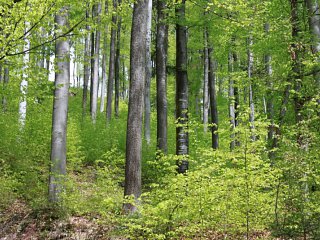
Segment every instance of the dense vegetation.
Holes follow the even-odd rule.
[[[18,0],[0,1],[0,81],[1,85],[0,140],[0,210],[0,228],[11,221],[5,215],[8,209],[19,201],[32,210],[31,216],[48,223],[39,227],[39,239],[57,239],[48,233],[53,219],[59,220],[80,216],[100,226],[109,226],[98,239],[108,239],[114,236],[133,239],[320,239],[320,110],[319,106],[320,92],[319,58],[320,32],[313,31],[320,25],[318,1],[277,1],[189,1],[185,2],[154,1],[151,32],[151,70],[150,95],[141,106],[150,106],[150,129],[144,127],[144,132],[151,131],[142,138],[142,193],[140,197],[124,193],[128,179],[124,179],[128,145],[127,135],[130,76],[130,44],[133,8],[138,6],[131,1],[84,1]],[[71,43],[71,56],[63,59],[72,63],[68,105],[66,173],[61,180],[63,188],[59,193],[58,201],[53,203],[48,196],[48,179],[52,174],[52,123],[54,91],[61,86],[54,86],[54,65],[58,66],[56,41]],[[168,26],[168,49],[166,90],[167,106],[167,151],[158,144],[157,133],[158,89],[156,79],[157,74],[156,57],[159,53],[156,36],[161,22]],[[109,94],[119,104],[114,106],[107,100],[102,107],[103,112],[92,113],[92,94],[84,101],[85,78],[95,79],[94,64],[96,60],[101,67],[95,69],[100,77],[96,107]],[[177,67],[176,58],[182,54],[176,45],[176,29],[187,28],[187,66]],[[176,99],[180,71],[187,71],[187,108]],[[63,6],[68,6],[70,24],[58,28],[54,18]],[[175,146],[185,139],[176,139],[176,131],[181,136],[181,128],[188,138],[187,153],[180,154]],[[98,41],[100,53],[88,55],[86,41]],[[114,87],[107,85],[107,95],[99,95],[107,74],[112,80]],[[165,22],[158,21],[160,2],[164,3]],[[217,112],[212,111],[212,94],[216,94]],[[127,204],[136,206],[137,210],[129,213],[123,208]],[[110,61],[119,62],[111,68],[106,68]],[[28,227],[23,224],[18,231],[22,232]],[[185,5],[185,18],[180,13]],[[26,114],[21,110],[26,101]],[[23,235],[17,234],[16,239],[24,239]],[[2,230],[0,237],[5,237],[6,231]]]

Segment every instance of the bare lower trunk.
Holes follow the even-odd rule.
[[[213,59],[212,53],[212,49],[209,49],[208,55],[209,61],[209,90],[210,102],[211,116],[211,120],[212,128],[211,126],[212,138],[212,148],[214,149],[218,149],[219,145],[218,130],[218,112],[217,105],[218,107],[217,101],[216,80],[216,73],[215,75],[216,69],[216,64]]]
[[[231,75],[229,78],[229,89],[228,93],[229,101],[229,113],[231,133],[230,138],[231,136],[230,149],[231,150],[233,150],[235,147],[235,131],[236,123],[235,106],[235,102],[234,85],[234,81]],[[229,52],[228,63],[228,69],[230,75],[233,71],[233,56],[232,52]]]
[[[250,36],[248,40],[248,70],[249,88],[249,106],[250,108],[249,119],[251,134],[251,138],[254,142],[256,140],[256,136],[254,132],[255,127],[254,123],[255,119],[255,108],[253,96],[252,78],[253,66],[253,61],[254,61],[253,57],[252,48],[251,50],[253,43],[252,36]]]
[[[66,144],[68,101],[68,92],[70,77],[70,51],[69,40],[65,39],[60,39],[56,41],[56,52],[55,52],[57,64],[57,70],[55,74],[55,88],[53,108],[52,123],[51,153],[51,163],[49,181],[49,201],[53,203],[58,203],[61,197],[60,195],[63,190],[64,175],[66,174]],[[57,32],[61,34],[63,28],[68,26],[68,9],[64,6],[55,17],[55,21],[57,28]]]
[[[164,153],[167,153],[168,149],[167,144],[167,91],[167,72],[166,68],[167,62],[168,40],[168,25],[164,22],[166,18],[166,14],[165,12],[166,8],[166,4],[164,0],[158,0],[157,5],[158,20],[157,31],[156,54],[156,70],[157,92],[157,148]]]
[[[86,113],[87,109],[87,98],[88,86],[90,75],[90,32],[89,34],[90,29],[89,25],[86,25],[86,30],[87,32],[85,36],[84,56],[84,69],[83,84],[83,88],[82,107],[82,116],[84,117]],[[86,19],[89,19],[89,12],[87,9],[86,14]]]
[[[112,111],[112,106],[113,90],[115,70],[115,46],[117,29],[116,26],[117,22],[117,18],[116,13],[114,13],[113,12],[112,19],[112,27],[110,41],[110,47],[109,66],[109,71],[107,89],[107,110],[106,108],[107,121],[111,121]],[[117,6],[117,0],[113,0],[113,7],[114,11],[116,12]]]
[[[144,134],[147,144],[150,144],[151,139],[150,136],[150,123],[151,109],[150,96],[150,92],[151,76],[152,72],[151,51],[151,32],[152,12],[152,0],[149,0],[148,5],[148,14],[147,25],[146,46],[146,70],[145,89],[145,93],[144,106],[145,110],[144,115]]]
[[[181,4],[176,7],[176,14],[178,22],[176,25],[176,118],[177,122],[176,131],[176,154],[182,158],[178,162],[178,173],[185,173],[188,169],[189,140],[188,131],[188,87],[187,64],[187,27],[180,24],[185,21],[185,0],[182,0]]]
[[[120,40],[121,34],[121,22],[122,20],[120,16],[118,18],[117,34],[117,38],[115,64],[115,117],[118,118],[119,116],[119,107],[120,89],[120,46],[121,38]],[[121,4],[121,0],[119,0],[119,5]]]
[[[146,45],[145,37],[147,33],[147,18],[148,12],[147,10],[148,0],[138,0],[134,5],[132,25],[131,36],[130,61],[130,75],[129,102],[127,126],[126,149],[125,185],[124,194],[126,196],[133,196],[136,204],[129,203],[125,203],[123,207],[124,211],[131,214],[137,210],[138,199],[141,194],[141,167],[142,133],[143,108],[145,77]]]
[[[3,112],[6,112],[7,110],[7,106],[6,89],[9,82],[10,77],[9,76],[9,68],[8,63],[6,60],[4,65],[3,82],[3,87],[4,93],[2,98],[2,102]]]
[[[204,51],[204,71],[203,90],[203,116],[204,132],[207,132],[208,117],[209,107],[209,90],[208,80],[209,76],[208,75],[209,69],[209,65],[208,46],[208,35],[207,30],[205,27],[204,34],[204,46],[205,44]]]

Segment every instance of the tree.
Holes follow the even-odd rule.
[[[163,153],[167,153],[167,117],[167,63],[168,41],[168,26],[165,21],[167,16],[165,12],[166,8],[165,0],[157,0],[157,25],[156,48],[156,76],[157,98],[157,148],[163,152]]]
[[[207,29],[205,26],[204,33],[204,71],[203,90],[203,109],[202,114],[203,112],[203,118],[202,116],[204,127],[204,131],[207,132],[208,117],[209,107],[209,85],[208,81],[209,75],[209,65],[208,46],[208,34]]]
[[[185,173],[188,169],[188,161],[189,147],[188,124],[188,86],[187,63],[187,29],[185,25],[185,0],[181,0],[183,1],[177,5],[175,10],[176,14],[177,21],[176,26],[176,120],[177,124],[176,129],[176,154],[182,158],[178,162],[178,173]]]
[[[151,52],[151,34],[152,14],[152,0],[149,0],[148,7],[147,31],[146,40],[146,44],[147,48],[146,53],[146,68],[145,89],[145,95],[144,106],[145,110],[144,117],[144,133],[147,144],[150,144],[151,139],[150,136],[150,119],[151,113],[150,92],[150,88],[152,71]]]
[[[88,86],[90,75],[90,27],[88,23],[87,22],[86,29],[87,33],[85,35],[84,57],[84,64],[83,62],[84,68],[83,85],[83,89],[82,108],[82,116],[84,117],[86,113],[87,103],[87,96]],[[86,19],[88,20],[90,16],[89,15],[89,10],[87,9],[86,12]],[[87,4],[87,8],[90,7]]]
[[[117,17],[116,13],[117,9],[117,1],[119,0],[113,0],[113,6],[112,23],[110,41],[110,46],[109,67],[109,71],[107,89],[107,107],[106,111],[107,117],[107,121],[111,121],[112,109],[113,87],[114,83],[115,69],[115,47],[116,41],[117,27],[116,29],[117,23]]]
[[[148,13],[147,8],[148,4],[148,0],[139,0],[134,5],[132,21],[130,57],[130,78],[129,101],[127,125],[126,148],[125,184],[124,195],[129,196],[133,195],[137,205],[141,192],[141,158],[142,136],[143,103],[144,97],[145,72],[146,52],[146,44],[145,37],[147,33],[147,17]],[[137,206],[131,203],[125,203],[123,207],[124,211],[131,214],[137,210]]]
[[[68,92],[70,77],[70,44],[67,38],[56,40],[55,51],[55,56],[57,60],[57,69],[55,75],[55,87],[53,107],[52,122],[51,151],[51,161],[49,181],[49,201],[53,203],[58,203],[60,199],[60,195],[63,190],[63,179],[66,172],[66,144],[67,124],[68,102]],[[68,7],[64,6],[55,16],[56,31],[58,34],[62,32],[62,29],[68,26]]]

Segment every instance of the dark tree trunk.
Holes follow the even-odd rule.
[[[63,189],[64,176],[66,173],[66,143],[67,123],[68,101],[68,92],[70,77],[70,49],[69,40],[62,38],[56,41],[56,52],[55,52],[57,64],[57,70],[55,74],[55,88],[53,108],[52,123],[51,153],[51,163],[49,181],[49,201],[53,203],[59,202],[61,193]],[[57,28],[57,32],[61,33],[66,26],[68,26],[68,10],[65,6],[55,17],[55,21]]]
[[[8,63],[6,60],[4,65],[3,82],[3,87],[4,93],[2,99],[3,112],[6,112],[7,110],[7,99],[6,94],[7,96],[6,89],[9,82],[10,77],[9,74],[9,68]]]
[[[167,89],[167,74],[166,67],[167,63],[168,41],[168,26],[165,22],[167,16],[165,12],[166,8],[166,4],[164,0],[157,0],[157,15],[158,13],[156,52],[156,74],[157,96],[157,148],[161,151],[166,154],[168,150],[167,143]]]
[[[148,0],[138,0],[134,5],[131,35],[130,60],[130,77],[129,100],[126,143],[126,155],[125,178],[125,184],[124,195],[127,196],[133,195],[135,200],[135,204],[128,203],[124,203],[123,210],[128,213],[134,213],[137,209],[138,199],[141,194],[141,171],[142,137],[143,108],[145,76],[146,46],[145,38],[147,31],[147,13]]]
[[[113,13],[112,18],[111,36],[110,39],[110,46],[109,67],[109,71],[107,89],[107,110],[106,108],[107,121],[111,121],[112,111],[112,105],[113,91],[113,87],[115,79],[114,80],[115,72],[115,47],[116,41],[117,27],[116,29],[117,21],[117,17],[116,13]],[[117,0],[113,0],[113,11],[116,12],[117,10]]]
[[[86,30],[87,32],[85,36],[84,56],[84,70],[83,85],[83,89],[82,108],[82,116],[84,117],[86,113],[87,109],[87,96],[88,86],[90,75],[90,32],[90,28],[88,24],[86,26]],[[86,15],[86,19],[88,20],[90,16],[89,15],[89,11],[87,8]]]
[[[121,30],[121,22],[122,20],[120,16],[118,17],[117,36],[116,52],[115,61],[115,117],[118,118],[119,116],[119,106],[120,88],[120,46],[121,38],[120,40]],[[119,0],[118,3],[121,4],[121,0]]]
[[[209,63],[209,88],[210,104],[211,116],[211,120],[212,128],[211,126],[212,138],[212,148],[214,149],[218,149],[219,145],[218,130],[218,116],[217,101],[216,80],[216,73],[215,75],[216,69],[216,64],[213,59],[212,53],[212,49],[210,47],[208,53],[209,60],[208,65]]]
[[[177,5],[175,12],[176,11],[177,22],[176,27],[176,118],[178,126],[176,128],[176,154],[182,158],[178,162],[178,173],[185,173],[188,169],[189,138],[188,133],[188,87],[187,64],[187,29],[184,25],[185,15],[185,0],[181,0],[183,1]]]
[[[208,46],[208,35],[207,28],[205,28],[204,33],[204,71],[203,90],[203,112],[202,110],[203,115],[202,119],[203,119],[204,128],[204,132],[207,132],[208,117],[209,107],[209,85],[208,80],[209,76],[209,65]]]

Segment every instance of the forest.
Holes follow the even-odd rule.
[[[65,239],[83,240],[88,239],[261,239],[296,240],[320,239],[320,13],[319,0],[84,0],[0,0],[0,240]]]

